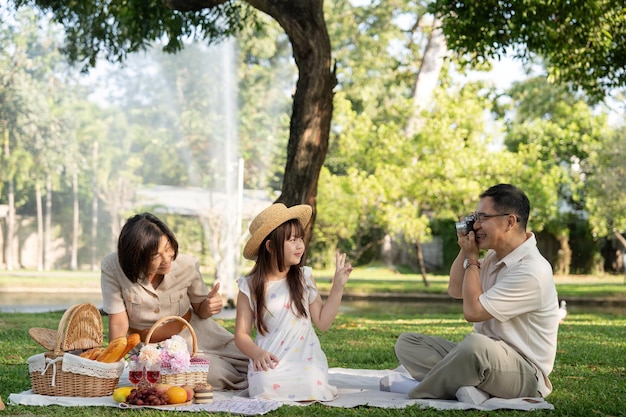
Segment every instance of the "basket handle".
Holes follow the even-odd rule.
[[[195,356],[197,349],[197,339],[196,334],[193,328],[187,320],[182,317],[172,315],[174,316],[166,316],[161,318],[155,322],[148,332],[145,338],[145,344],[149,344],[151,336],[156,328],[165,323],[172,321],[179,321],[188,328],[191,334],[192,338],[192,356]]]
[[[54,354],[57,355],[64,353],[61,347],[65,338],[67,330],[68,323],[74,313],[82,304],[73,305],[65,311],[59,323],[56,338],[55,346],[54,350]]]

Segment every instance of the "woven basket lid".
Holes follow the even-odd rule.
[[[56,341],[57,330],[50,329],[44,328],[30,328],[28,332],[32,339],[48,350],[54,350]]]
[[[29,329],[29,335],[38,343],[45,348],[52,351],[61,351],[65,352],[75,350],[82,350],[103,346],[103,332],[102,321],[100,313],[96,306],[90,303],[82,303],[70,307],[64,314],[59,324],[58,330],[47,329],[43,328],[33,328]]]

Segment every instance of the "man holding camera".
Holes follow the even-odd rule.
[[[553,368],[556,352],[559,317],[557,293],[550,264],[538,251],[534,234],[526,231],[530,210],[530,203],[524,192],[509,184],[500,184],[491,187],[481,194],[476,213],[456,224],[460,252],[451,266],[448,292],[450,296],[463,300],[464,319],[474,324],[474,332],[458,343],[418,333],[405,333],[400,335],[395,346],[395,352],[400,362],[419,383],[408,394],[410,398],[454,399],[459,388],[476,387],[480,395],[507,398],[530,397],[546,397],[553,389],[548,377]],[[479,260],[480,250],[486,250],[484,258]]]

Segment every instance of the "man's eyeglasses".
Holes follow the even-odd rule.
[[[473,214],[475,221],[481,223],[490,218],[497,217],[507,216],[511,214],[511,213],[492,214],[488,214],[478,212]]]

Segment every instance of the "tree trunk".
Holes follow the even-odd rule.
[[[45,219],[44,242],[44,267],[46,271],[50,270],[51,268],[50,262],[52,257],[51,252],[51,247],[52,233],[51,228],[52,206],[52,177],[50,171],[46,175],[46,206]]]
[[[305,231],[305,243],[309,243],[316,216],[316,199],[319,174],[327,153],[333,107],[333,90],[337,82],[334,69],[331,69],[331,56],[330,41],[324,18],[323,0],[300,0],[296,1],[276,0],[246,0],[250,5],[274,18],[285,31],[290,40],[299,75],[294,95],[286,164],[281,193],[278,200],[288,206],[299,204],[310,204],[313,209],[313,215]],[[206,9],[225,3],[227,0],[163,0],[163,4],[172,9],[186,11]]]
[[[430,28],[431,31],[424,52],[418,73],[415,81],[412,98],[413,113],[407,122],[406,131],[407,138],[411,139],[422,130],[424,120],[422,113],[430,103],[437,84],[447,51],[447,47],[441,26],[441,21],[435,17]],[[417,240],[416,245],[418,263],[425,287],[429,287],[423,255],[422,246],[421,242]],[[420,27],[420,21],[418,20],[416,27]]]
[[[430,102],[437,84],[447,50],[447,46],[441,26],[441,21],[435,17],[432,23],[430,35],[426,46],[414,86],[412,99],[413,101],[413,113],[407,124],[406,133],[407,137],[411,138],[420,131],[423,125],[423,121],[422,112]]]
[[[41,272],[44,268],[44,240],[43,216],[42,199],[41,186],[39,182],[40,181],[36,181],[35,192],[36,190],[36,199],[37,221],[37,243],[38,241],[37,250],[37,270]]]
[[[14,244],[16,216],[15,209],[15,198],[14,183],[11,178],[8,185],[8,200],[7,227],[7,236],[5,256],[6,260],[6,269],[11,272],[14,268]]]
[[[417,256],[419,266],[421,275],[422,275],[423,281],[425,287],[429,287],[429,282],[427,277],[427,273],[424,260],[422,246],[421,242],[418,241],[416,244]]]
[[[77,260],[78,246],[79,224],[79,206],[78,183],[78,177],[77,168],[75,164],[73,168],[72,179],[73,203],[73,212],[72,233],[71,256],[70,266],[71,270],[76,271],[78,268]]]
[[[613,230],[613,233],[616,238],[620,244],[621,244],[625,251],[626,249],[626,238],[623,237],[617,230]]]
[[[561,234],[558,239],[560,246],[558,253],[556,267],[556,273],[560,275],[569,275],[570,271],[571,260],[572,254],[571,249],[569,243],[569,237],[565,234]]]
[[[92,153],[92,189],[93,193],[92,202],[91,237],[91,270],[94,271],[98,270],[97,263],[97,248],[96,244],[97,240],[98,216],[98,212],[99,206],[98,197],[100,193],[97,180],[98,154],[99,147],[97,142],[94,141]]]
[[[395,266],[393,262],[393,251],[392,240],[391,236],[387,233],[383,238],[383,242],[381,246],[381,252],[380,250],[381,257],[386,267],[395,271]]]
[[[14,268],[13,262],[14,258],[13,242],[15,233],[15,201],[14,180],[11,176],[8,180],[8,195],[7,230],[4,256],[5,254],[5,265],[7,271],[12,271]],[[9,160],[11,151],[9,139],[9,131],[7,128],[4,133],[4,153],[7,161]]]
[[[299,75],[294,96],[286,163],[281,194],[278,200],[289,206],[300,204],[307,204],[313,207],[313,215],[306,230],[305,243],[310,241],[316,215],[316,200],[319,175],[327,153],[333,106],[334,88],[337,82],[334,70],[331,66],[331,50],[329,35],[325,24],[322,0],[298,1],[275,1],[249,0],[250,4],[268,14],[278,21],[290,39]]]

